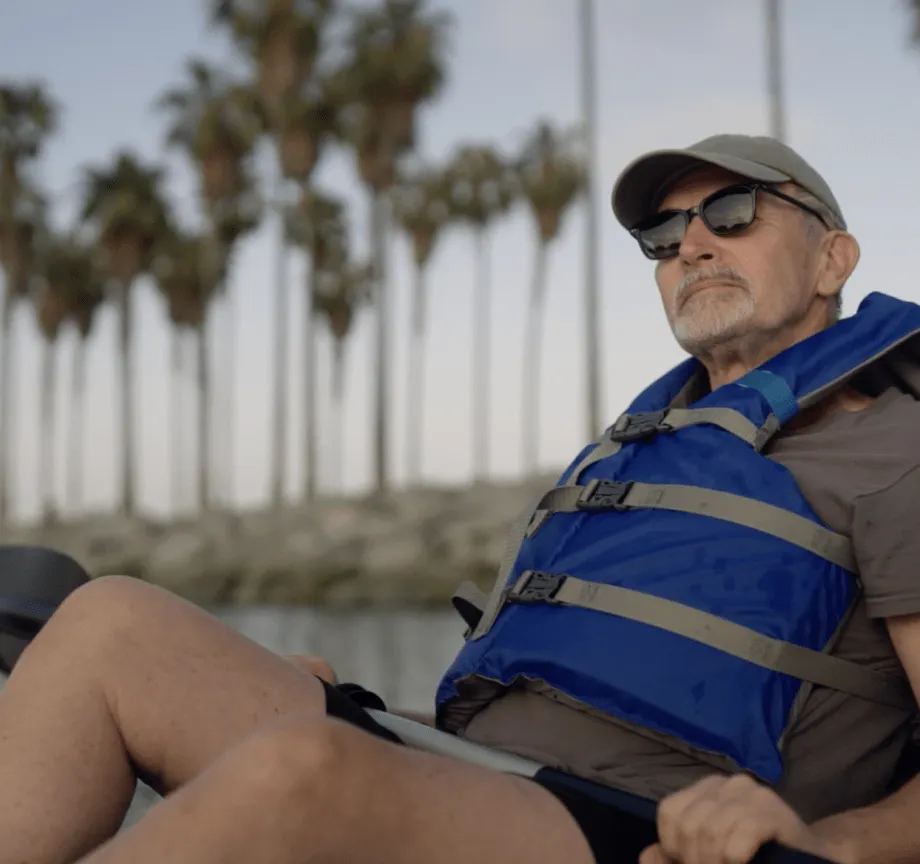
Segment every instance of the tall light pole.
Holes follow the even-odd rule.
[[[585,141],[588,176],[586,203],[584,310],[585,317],[584,352],[586,392],[586,419],[588,440],[594,440],[602,430],[600,364],[599,239],[597,185],[597,126],[594,0],[581,0],[580,16],[582,121]]]
[[[770,135],[781,141],[786,141],[786,125],[782,73],[781,22],[781,0],[766,0],[766,29],[767,77],[770,108]]]

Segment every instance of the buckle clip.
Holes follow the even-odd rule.
[[[595,480],[590,481],[585,487],[576,505],[579,511],[588,512],[598,512],[608,510],[623,510],[630,509],[624,503],[626,497],[629,493],[633,486],[633,481]]]
[[[664,421],[668,413],[667,409],[658,411],[639,413],[631,415],[627,414],[621,415],[609,432],[610,440],[620,443],[630,443],[650,438],[669,428]]]
[[[555,574],[543,571],[524,571],[518,583],[519,587],[515,587],[509,594],[508,599],[522,604],[545,603],[552,603],[567,577],[563,574]]]

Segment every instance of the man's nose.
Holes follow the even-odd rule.
[[[691,219],[685,235],[679,249],[679,255],[683,263],[692,265],[702,261],[712,261],[716,255],[716,237],[708,229],[700,218],[697,216]]]

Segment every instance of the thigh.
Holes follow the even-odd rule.
[[[590,847],[594,860],[603,864],[608,862],[635,861],[643,849],[657,840],[654,823],[645,824],[626,814],[613,813],[608,805],[579,793],[567,785],[549,780],[532,781],[509,778],[517,786],[523,786],[526,795],[534,794],[534,787],[547,791],[577,824],[584,839]],[[331,685],[324,682],[328,716],[338,719],[384,740],[398,744],[402,743],[396,735],[381,725],[363,709],[362,704],[382,710],[387,709],[378,696],[354,685]],[[356,688],[362,698],[356,701],[347,688]]]
[[[52,751],[58,753],[57,764],[92,762],[89,743],[113,726],[133,765],[165,793],[192,780],[226,750],[262,727],[287,715],[324,714],[325,706],[320,681],[225,625],[204,610],[164,590],[138,580],[113,577],[96,580],[71,594],[22,656],[0,698],[0,715],[5,737],[19,739],[18,751],[30,746],[34,753],[21,753],[23,763],[34,762],[39,751],[47,761]]]
[[[469,864],[472,860],[500,864],[609,864],[614,861],[636,861],[628,858],[597,858],[577,819],[587,815],[567,806],[557,795],[532,780],[501,773],[373,739],[355,731],[362,745],[349,750],[364,763],[362,782],[368,793],[364,797],[367,827],[373,826],[367,849],[392,850],[387,854],[374,855],[379,864]]]
[[[275,729],[263,730],[231,750],[188,785],[164,801],[131,830],[119,835],[80,864],[156,864],[163,861],[183,862],[218,861],[241,864],[256,860],[278,864],[312,861],[372,861],[376,864],[466,864],[594,864],[595,860],[575,821],[555,797],[535,783],[414,751],[334,720],[281,722]]]

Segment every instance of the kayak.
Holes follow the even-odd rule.
[[[609,807],[611,830],[624,838],[624,858],[656,842],[656,802],[569,774],[528,759],[473,743],[395,714],[365,708],[383,726],[391,731],[410,747],[498,771],[539,780],[547,786],[563,789],[566,794],[588,797]],[[91,579],[85,570],[71,557],[50,548],[0,545],[0,670],[9,674],[22,652],[69,594]],[[753,858],[753,864],[829,864],[824,859],[769,843]]]

